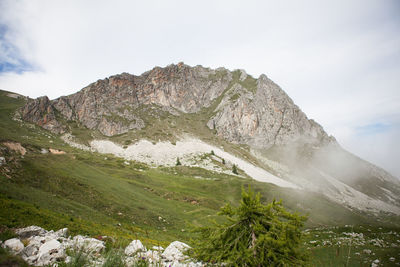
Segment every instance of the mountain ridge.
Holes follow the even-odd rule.
[[[182,113],[195,113],[204,108],[209,108],[218,98],[222,98],[212,117],[208,118],[207,126],[228,141],[238,143],[266,147],[276,144],[286,144],[302,138],[304,142],[319,143],[335,142],[334,137],[329,137],[320,125],[306,116],[293,102],[283,90],[264,75],[257,79],[252,78],[242,70],[229,71],[223,68],[219,68],[215,70],[199,66],[191,67],[179,62],[176,66],[172,64],[164,68],[156,67],[138,76],[124,73],[94,82],[76,93],[68,96],[63,96],[51,101],[46,97],[31,101],[22,109],[22,118],[28,121],[36,123],[47,129],[57,133],[65,132],[66,128],[59,121],[56,117],[57,112],[67,120],[76,120],[89,129],[98,129],[103,135],[110,136],[125,133],[130,130],[137,130],[145,127],[143,119],[133,113],[141,105],[155,104],[175,115]]]

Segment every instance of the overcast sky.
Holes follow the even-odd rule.
[[[214,0],[188,1],[114,1],[59,1],[55,0],[33,1],[0,0],[0,89],[12,91],[33,97],[44,95],[54,98],[76,92],[90,83],[117,73],[126,72],[138,75],[156,66],[164,66],[182,61],[189,65],[201,65],[214,68],[223,66],[229,69],[244,69],[250,74],[256,77],[263,73],[280,85],[307,115],[321,124],[328,133],[334,135],[343,147],[361,157],[375,163],[400,178],[400,1],[379,0],[285,1],[222,1]]]

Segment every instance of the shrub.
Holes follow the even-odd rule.
[[[234,174],[238,174],[238,172],[237,167],[234,163],[232,167],[232,171]]]
[[[219,223],[214,222],[212,227],[202,227],[194,229],[198,239],[194,240],[194,248],[189,251],[190,255],[204,262],[208,262],[213,264],[229,266],[299,266],[307,264],[307,255],[298,247],[301,243],[301,228],[306,218],[297,214],[292,214],[285,210],[280,201],[274,201],[264,206],[260,201],[260,194],[255,195],[250,188],[247,192],[242,189],[242,198],[239,207],[235,208],[228,204],[222,208],[219,214],[225,216],[225,223]]]

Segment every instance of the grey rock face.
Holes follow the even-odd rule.
[[[16,232],[16,234],[20,237],[18,238],[25,239],[34,236],[41,236],[45,235],[47,231],[44,229],[40,227],[36,226],[29,226],[29,227],[17,229]]]
[[[171,65],[164,68],[157,67],[150,71],[145,73],[140,76],[136,76],[125,73],[101,80],[91,84],[75,94],[61,97],[50,102],[47,98],[30,101],[22,110],[23,118],[54,132],[61,133],[60,124],[55,120],[54,111],[58,111],[66,120],[74,120],[79,122],[89,129],[96,129],[106,136],[110,136],[123,133],[133,129],[140,129],[144,127],[144,122],[136,110],[142,105],[154,104],[165,108],[173,114],[178,114],[175,110],[187,113],[192,113],[210,105],[214,99],[220,95],[229,84],[229,73],[223,70],[215,71],[198,66],[193,68],[181,63],[175,65]],[[222,71],[227,75],[218,75]]]
[[[217,134],[232,142],[239,143],[248,144],[252,146],[265,148],[275,144],[279,145],[299,141],[305,143],[313,143],[317,144],[333,142],[333,138],[328,136],[320,125],[313,121],[308,119],[304,113],[299,109],[282,89],[263,74],[257,81],[257,89],[255,93],[251,93],[239,84],[232,87],[226,94],[216,110],[217,113],[208,123],[209,128],[216,130]]]
[[[65,127],[56,119],[55,110],[52,104],[46,95],[33,100],[29,100],[26,105],[22,108],[21,112],[22,114],[22,118],[27,121],[32,122],[42,127],[55,133],[65,133]]]
[[[215,130],[216,134],[232,142],[264,147],[268,147],[274,144],[282,144],[299,141],[317,144],[334,141],[324,131],[322,127],[307,117],[280,88],[264,75],[257,80],[248,75],[244,70],[232,72],[222,68],[214,70],[199,66],[191,67],[180,63],[176,65],[170,65],[164,68],[157,67],[139,76],[126,73],[109,77],[91,84],[75,94],[50,101],[45,97],[28,102],[22,110],[22,117],[26,120],[36,123],[47,129],[57,133],[65,131],[65,127],[56,118],[55,114],[58,113],[67,120],[77,121],[89,129],[99,130],[103,135],[110,136],[145,127],[144,121],[139,108],[144,105],[154,105],[158,106],[174,115],[179,115],[179,112],[188,113],[195,113],[212,105],[217,98],[222,99],[207,124],[209,128]]]

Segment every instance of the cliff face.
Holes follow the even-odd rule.
[[[257,80],[242,71],[231,72],[222,68],[216,70],[205,68],[200,66],[192,67],[180,63],[176,65],[170,65],[164,68],[157,67],[139,76],[124,73],[101,80],[91,84],[75,94],[61,97],[51,101],[44,97],[29,101],[21,111],[23,119],[37,124],[47,129],[57,133],[65,132],[67,128],[61,123],[62,119],[77,121],[89,129],[96,129],[106,136],[111,136],[142,128],[146,125],[137,110],[141,105],[155,105],[175,115],[182,113],[195,113],[204,108],[209,108],[218,101],[216,109],[212,111],[207,125],[211,129],[215,130],[216,134],[231,142],[247,144],[252,146],[265,147],[275,144],[285,144],[296,141],[315,144],[334,142],[316,122],[307,119],[306,115],[298,108],[282,89],[262,74]]]
[[[327,135],[321,126],[312,120],[307,119],[306,115],[297,107],[286,93],[277,85],[264,75],[261,75],[257,81],[253,93],[238,83],[233,86],[226,94],[216,110],[217,114],[209,121],[208,126],[215,129],[219,135],[230,141],[248,144],[252,146],[261,147],[267,147],[275,144],[279,145],[299,141],[305,143],[322,144],[334,142],[334,138]]]
[[[58,134],[65,132],[65,128],[56,118],[55,109],[53,105],[50,101],[47,96],[43,96],[33,100],[29,100],[28,102],[21,110],[22,117],[24,120],[32,122],[46,129]]]

